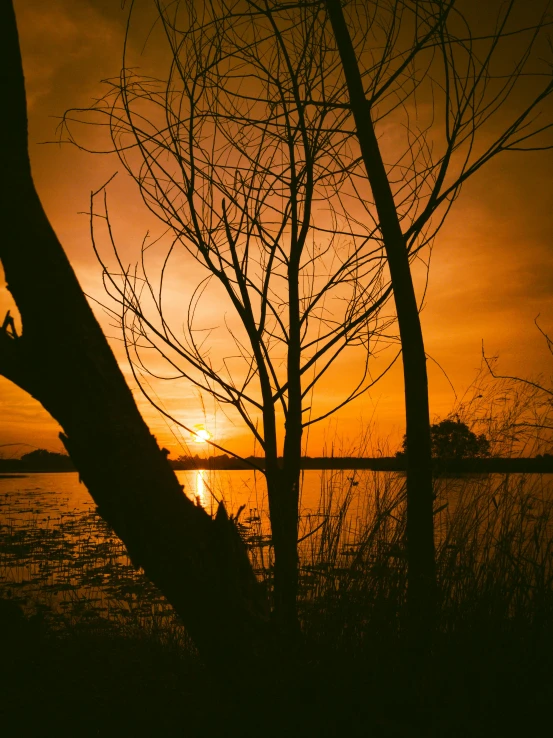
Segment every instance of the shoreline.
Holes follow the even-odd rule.
[[[436,475],[455,473],[489,474],[494,473],[553,473],[553,457],[529,458],[495,458],[458,459],[434,459],[433,469]],[[361,470],[399,472],[406,472],[405,459],[393,457],[304,457],[301,464],[301,470],[315,470],[356,471]],[[222,456],[203,459],[198,457],[188,460],[169,461],[174,471],[250,471],[254,465],[261,471],[264,466],[264,460],[258,457],[251,457],[244,461]],[[33,468],[16,460],[0,460],[0,478],[5,478],[36,473],[77,473],[68,463],[58,467],[54,466]]]

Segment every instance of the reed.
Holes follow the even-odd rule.
[[[553,610],[553,491],[548,475],[476,475],[435,480],[436,540],[439,592],[439,631],[445,633],[468,627],[482,617],[500,622],[519,621],[541,627],[550,622]],[[395,473],[323,471],[319,510],[303,515],[300,533],[300,610],[305,631],[319,638],[329,637],[337,644],[348,642],[358,648],[361,641],[395,633],[399,638],[404,620],[406,580],[404,479]],[[59,520],[42,524],[35,518],[17,521],[9,515],[9,499],[4,501],[0,556],[0,593],[49,618],[53,626],[74,627],[79,621],[106,620],[115,627],[131,626],[149,631],[176,633],[180,628],[165,600],[131,564],[121,543],[95,513],[61,516]],[[270,590],[272,579],[272,547],[259,510],[253,509],[240,519],[240,530],[257,573]]]
[[[553,484],[547,475],[490,475],[440,478],[435,480],[436,545],[438,569],[438,618],[433,652],[415,700],[403,640],[406,620],[405,497],[403,476],[394,473],[328,471],[322,472],[319,508],[303,515],[300,532],[300,614],[306,642],[297,668],[319,712],[311,717],[313,730],[334,725],[354,736],[356,729],[342,705],[349,704],[359,725],[377,724],[383,734],[462,735],[480,734],[469,727],[471,719],[493,736],[499,705],[507,722],[515,703],[519,712],[537,701],[546,705],[553,692]],[[193,646],[165,600],[130,562],[120,542],[95,513],[63,515],[59,520],[10,515],[10,498],[2,498],[0,541],[0,597],[20,602],[36,631],[74,648],[110,653],[113,648],[135,653],[133,669],[164,662],[166,652],[182,658],[179,674],[198,670]],[[239,526],[258,576],[272,589],[272,547],[261,510],[252,508],[239,518]],[[452,730],[450,714],[462,715],[462,733]],[[411,717],[404,726],[398,716],[407,709]]]

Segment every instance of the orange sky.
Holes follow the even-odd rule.
[[[488,355],[498,354],[503,372],[525,376],[551,375],[551,358],[532,321],[540,313],[540,326],[553,333],[553,190],[551,183],[553,152],[506,155],[497,159],[467,185],[435,242],[426,305],[421,315],[427,352],[444,369],[459,395],[470,385],[480,364],[482,340]],[[36,185],[48,215],[76,271],[85,292],[102,299],[100,271],[90,245],[88,216],[80,214],[88,209],[90,191],[99,187],[120,167],[115,159],[84,154],[73,148],[38,144],[56,139],[56,117],[71,107],[86,106],[103,91],[98,80],[119,73],[125,14],[113,0],[48,0],[16,0],[29,108],[31,158]],[[373,448],[386,441],[394,453],[404,430],[401,369],[398,365],[371,393],[339,413],[333,421],[310,430],[308,453],[318,455],[333,444],[344,453],[356,452],[363,430],[371,425]],[[0,377],[0,445],[22,443],[61,451],[57,425],[33,399]],[[247,432],[231,425],[220,411],[213,412],[213,402],[206,398],[203,406],[192,387],[164,385],[155,387],[164,405],[188,425],[204,424],[214,435],[214,440],[240,454],[253,451]],[[146,212],[132,182],[120,174],[110,188],[111,212],[121,241],[139,244],[147,228],[162,230]],[[446,416],[456,398],[441,370],[429,362],[431,411],[433,418]],[[137,394],[139,405],[158,439],[176,455],[184,452],[158,414]],[[116,353],[122,355],[116,332],[101,311],[96,311]],[[0,283],[0,311],[2,315],[11,304],[3,279]],[[192,268],[182,291],[192,289],[196,273]],[[329,396],[337,383],[335,378],[324,386]],[[204,451],[204,446],[189,444],[193,452]],[[122,370],[129,374],[121,356]],[[9,455],[11,446],[0,450]],[[339,370],[347,373],[347,362]]]

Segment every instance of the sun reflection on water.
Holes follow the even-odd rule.
[[[195,476],[195,495],[200,504],[205,508],[208,506],[209,498],[209,493],[205,479],[206,470],[197,470]]]

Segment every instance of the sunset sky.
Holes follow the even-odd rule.
[[[434,246],[422,323],[429,362],[430,399],[432,419],[446,417],[456,401],[450,382],[460,397],[475,377],[481,362],[482,343],[488,356],[498,355],[500,372],[526,377],[551,376],[552,358],[533,322],[539,313],[539,326],[553,334],[553,151],[501,155],[465,186]],[[58,119],[68,108],[86,107],[104,92],[100,80],[119,74],[126,14],[114,0],[48,0],[15,0],[26,80],[30,133],[30,152],[35,182],[46,211],[87,295],[102,301],[101,271],[91,246],[88,215],[90,192],[99,188],[119,169],[119,174],[109,187],[110,211],[121,244],[140,244],[147,230],[161,234],[163,228],[144,207],[133,182],[128,179],[115,157],[90,155],[70,146],[39,145],[56,140]],[[392,454],[397,450],[404,430],[401,368],[399,364],[367,395],[340,411],[333,420],[311,428],[307,453],[318,456],[334,444],[336,453],[357,453],[363,432],[371,428],[371,451],[387,447]],[[247,431],[226,418],[208,397],[201,400],[191,386],[162,383],[154,386],[162,404],[189,427],[205,427],[219,444],[243,455],[254,450]],[[0,377],[0,445],[25,443],[59,452],[58,426],[37,402],[6,380]],[[171,428],[137,391],[138,404],[159,441],[176,456],[184,453],[186,444],[177,442]],[[94,309],[132,387],[117,330],[99,307]],[[179,291],[175,287],[174,306],[194,288],[198,269],[191,267]],[[0,315],[13,306],[2,278],[0,282]],[[195,444],[186,432],[184,438],[193,453],[205,453],[205,445]],[[209,319],[223,321],[217,306],[213,304]],[[7,455],[27,448],[6,446],[0,449]],[[347,361],[340,368],[340,382],[347,378]],[[322,389],[331,393],[336,377]],[[50,329],[56,330],[55,315]]]

